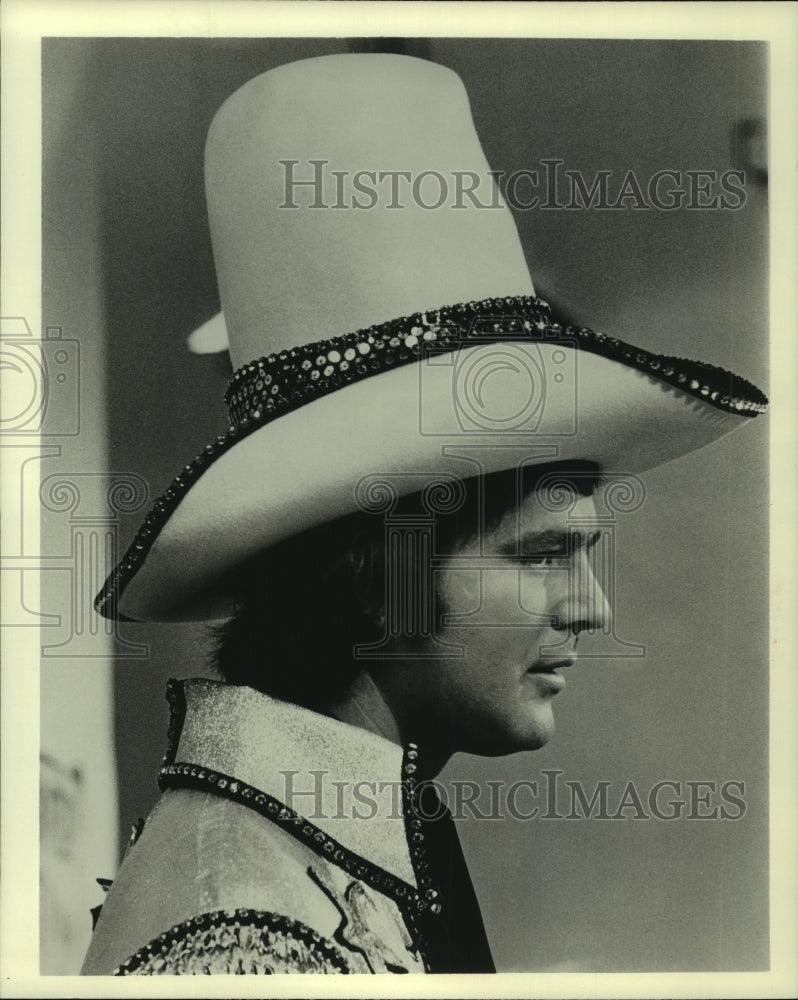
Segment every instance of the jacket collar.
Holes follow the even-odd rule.
[[[416,889],[418,885],[408,843],[402,782],[407,780],[407,764],[404,749],[381,736],[241,686],[233,686],[202,678],[170,683],[169,696],[173,709],[169,749],[164,761],[165,770],[188,764],[231,778],[288,807],[346,849]]]

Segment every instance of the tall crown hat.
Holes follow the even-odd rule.
[[[478,445],[484,473],[496,472],[516,462],[519,444],[529,448],[525,463],[588,460],[606,469],[640,472],[707,445],[765,410],[767,399],[751,383],[715,366],[654,354],[592,330],[559,326],[535,292],[511,213],[501,199],[472,122],[467,95],[458,76],[442,66],[403,55],[335,55],[287,64],[251,80],[225,102],[211,125],[206,147],[206,194],[218,281],[234,374],[227,390],[230,426],[179,474],[155,505],[95,602],[105,616],[141,620],[212,620],[229,615],[236,570],[259,551],[304,530],[358,510],[358,487],[370,473],[471,476],[475,467],[462,459],[464,446]]]

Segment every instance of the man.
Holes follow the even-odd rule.
[[[610,611],[589,566],[600,533],[592,496],[601,476],[644,471],[709,443],[766,408],[756,387],[710,366],[658,356],[586,329],[562,328],[534,292],[511,216],[498,198],[440,200],[448,178],[491,179],[458,78],[437,65],[397,56],[335,56],[285,66],[252,80],[226,102],[211,126],[206,153],[208,209],[234,375],[227,392],[231,428],[181,473],[159,501],[97,601],[102,612],[147,620],[228,619],[220,631],[219,667],[226,684],[195,680],[171,685],[172,722],[161,782],[165,792],[123,865],[101,914],[84,969],[88,973],[490,971],[493,967],[476,902],[448,815],[429,782],[455,751],[500,755],[541,747],[553,732],[552,706],[583,631],[608,627]]]

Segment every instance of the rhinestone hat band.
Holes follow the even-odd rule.
[[[95,609],[104,616],[124,618],[115,607],[125,584],[138,570],[172,512],[205,469],[238,442],[276,418],[339,389],[385,371],[422,360],[433,349],[437,352],[453,351],[498,340],[555,343],[574,349],[586,351],[634,368],[719,409],[749,418],[766,411],[768,400],[752,383],[718,367],[685,359],[655,354],[590,329],[553,323],[549,304],[533,296],[521,296],[489,299],[439,308],[264,357],[239,368],[230,380],[224,397],[229,409],[230,427],[184,468],[155,503],[134,540],[95,600]]]
[[[455,350],[492,340],[557,343],[596,354],[632,366],[724,410],[749,417],[765,411],[768,400],[750,383],[714,366],[651,353],[587,328],[565,327],[552,321],[549,303],[531,296],[490,299],[440,308],[261,358],[239,368],[233,376],[225,394],[231,426],[246,432],[254,421],[258,425],[353,382],[419,360],[430,354]]]

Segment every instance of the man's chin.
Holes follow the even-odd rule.
[[[530,735],[525,742],[525,745],[518,749],[530,751],[539,749],[546,745],[554,736],[555,728],[553,721],[550,726],[543,729],[536,730],[534,734]]]
[[[521,728],[519,734],[519,750],[536,750],[541,748],[553,738],[555,733],[555,718],[549,703],[541,706],[534,713],[532,719],[526,720],[526,725]]]
[[[494,735],[493,739],[479,741],[476,747],[468,752],[481,756],[496,757],[537,750],[547,744],[554,735],[555,731],[555,720],[551,717],[544,720],[538,720],[534,726],[520,726],[509,731]]]

